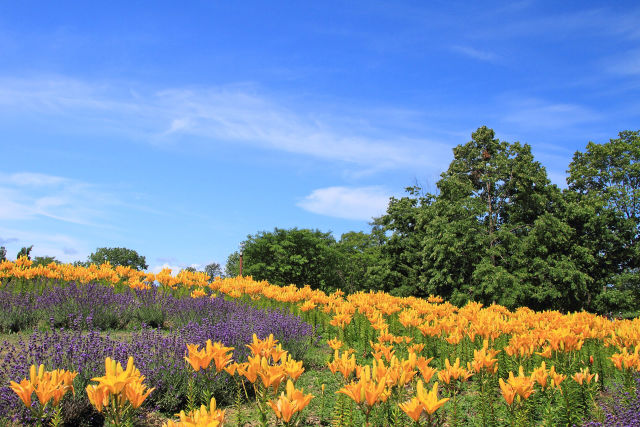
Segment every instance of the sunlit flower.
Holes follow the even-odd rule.
[[[438,399],[437,390],[438,392],[438,384],[439,383],[435,382],[432,388],[429,392],[426,392],[424,388],[421,380],[418,380],[417,389],[417,398],[420,402],[425,410],[428,414],[432,414],[449,400],[449,398]]]
[[[418,399],[419,398],[414,397],[409,401],[404,403],[400,403],[398,406],[415,422],[419,420],[422,414],[423,410],[423,406]]]
[[[276,417],[288,423],[294,414],[303,410],[309,403],[314,396],[310,394],[304,394],[302,389],[296,389],[292,381],[288,380],[286,387],[286,395],[283,391],[277,400],[271,400],[266,403],[274,410]]]

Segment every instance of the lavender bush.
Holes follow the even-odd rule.
[[[70,283],[63,285],[45,288],[39,292],[32,292],[8,286],[0,290],[0,332],[14,332],[37,327],[50,326],[56,328],[62,327],[74,329],[85,329],[98,328],[103,330],[110,329],[121,329],[130,324],[141,304],[133,292],[117,293],[113,288],[95,283],[80,285]]]
[[[584,426],[593,427],[611,427],[615,426],[636,427],[640,427],[640,375],[636,375],[634,379],[634,390],[630,391],[625,388],[622,384],[615,384],[611,387],[605,390],[604,396],[598,402],[599,407],[602,412],[600,417],[602,421],[592,421],[584,424]]]
[[[159,307],[165,317],[183,325],[168,331],[143,327],[132,332],[127,339],[117,339],[99,330],[81,331],[83,327],[91,326],[95,321],[96,311],[84,312],[75,318],[76,330],[54,328],[49,331],[35,331],[29,336],[14,343],[4,342],[0,351],[0,419],[12,418],[20,422],[28,422],[28,413],[8,386],[10,380],[18,381],[27,375],[30,365],[43,363],[48,368],[60,368],[79,371],[76,381],[77,393],[75,399],[65,398],[67,422],[75,425],[82,420],[99,420],[99,416],[91,411],[84,389],[92,377],[103,375],[105,357],[109,356],[124,364],[129,356],[133,356],[137,366],[146,378],[146,383],[156,389],[145,403],[145,407],[171,414],[183,408],[186,400],[186,388],[189,377],[193,373],[184,360],[187,343],[203,343],[208,339],[222,341],[225,345],[235,347],[234,358],[244,360],[253,332],[262,338],[272,333],[294,357],[302,357],[311,341],[312,328],[297,317],[277,310],[262,310],[220,298],[180,299],[145,291],[141,295],[116,297],[112,295],[102,298],[108,304],[112,301],[122,302],[121,313],[132,312],[148,304],[159,304],[159,299],[164,298]],[[214,394],[220,403],[229,402],[234,395],[235,383],[224,373],[219,375],[214,385]],[[48,295],[45,299],[53,307],[54,297]],[[69,287],[68,292],[75,296],[78,288]]]
[[[81,284],[70,283],[57,286],[48,286],[37,292],[14,288],[7,286],[0,290],[0,332],[15,332],[37,328],[61,328],[79,330],[112,330],[131,329],[145,325],[156,328],[174,329],[195,323],[207,323],[216,324],[244,317],[247,313],[242,304],[226,301],[222,297],[214,298],[177,297],[170,294],[165,294],[155,289],[118,291],[114,288],[97,283]],[[260,333],[261,315],[255,314],[255,317],[247,317],[247,322],[253,321],[257,329],[253,332]],[[262,313],[254,310],[251,313]]]

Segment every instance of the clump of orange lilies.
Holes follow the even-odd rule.
[[[75,394],[75,390],[73,386],[73,381],[78,373],[69,371],[56,369],[52,371],[46,371],[42,363],[37,369],[35,365],[30,366],[30,375],[29,379],[25,378],[19,383],[11,381],[11,388],[31,411],[35,419],[42,421],[46,418],[45,411],[50,402],[54,410],[53,417],[50,423],[54,426],[62,425],[62,419],[60,411],[60,403],[64,395],[70,390]],[[39,407],[32,407],[32,396],[35,391],[39,403]]]
[[[191,411],[187,414],[185,414],[184,410],[177,414],[179,421],[168,420],[162,427],[194,427],[198,426],[215,427],[224,425],[225,414],[225,410],[217,409],[216,406],[216,401],[214,397],[212,397],[208,407],[203,404],[199,409]]]
[[[418,380],[416,391],[417,395],[409,401],[398,405],[415,423],[418,423],[424,412],[427,419],[428,425],[432,425],[432,418],[434,413],[447,402],[449,401],[449,398],[438,399],[438,383],[435,382],[431,390],[427,392],[424,388],[422,380]]]
[[[246,346],[251,350],[246,362],[232,362],[234,348],[225,346],[221,343],[208,340],[201,350],[199,345],[187,344],[188,353],[184,360],[196,371],[207,369],[213,360],[217,372],[226,371],[229,375],[241,377],[242,386],[245,391],[245,397],[249,398],[244,383],[245,378],[253,387],[263,426],[268,424],[267,409],[272,409],[277,419],[285,425],[295,425],[301,412],[309,403],[314,395],[305,394],[303,390],[295,388],[294,383],[304,371],[303,363],[292,358],[272,334],[263,339],[259,339],[256,334],[253,334],[251,343]],[[215,400],[212,399],[208,410],[203,404],[199,410],[193,409],[187,414],[180,412],[180,422],[172,422],[166,426],[208,425],[215,426],[224,424],[224,411],[215,410]],[[277,396],[280,385],[286,380],[286,390]]]
[[[144,401],[155,388],[148,389],[143,383],[145,378],[134,365],[133,357],[129,357],[126,369],[118,362],[108,357],[105,360],[105,376],[91,378],[99,384],[90,384],[85,388],[90,402],[98,412],[104,412],[107,419],[115,426],[126,425],[131,419],[133,410],[139,408]]]
[[[98,412],[104,412],[107,419],[115,426],[125,425],[131,420],[132,412],[139,407],[154,389],[147,389],[143,382],[145,378],[134,366],[133,358],[129,358],[127,368],[123,369],[121,364],[107,357],[105,361],[105,376],[93,378],[98,384],[91,384],[87,386],[86,391],[90,402]],[[11,388],[31,411],[35,419],[42,421],[47,418],[46,409],[50,402],[53,408],[53,416],[51,420],[51,425],[61,425],[63,421],[60,402],[69,389],[75,395],[73,382],[78,373],[59,369],[51,371],[46,371],[43,364],[38,367],[32,365],[30,369],[30,379],[25,378],[19,384],[11,380]],[[32,405],[32,395],[34,391],[39,401],[39,406]]]

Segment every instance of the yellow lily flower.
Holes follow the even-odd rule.
[[[417,389],[417,398],[420,402],[425,410],[428,414],[432,414],[449,400],[449,398],[445,398],[438,400],[438,384],[439,383],[435,382],[430,392],[426,392],[424,388],[421,380],[418,380]]]

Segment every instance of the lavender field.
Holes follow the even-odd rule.
[[[249,352],[246,346],[254,334],[262,338],[272,333],[294,357],[301,358],[314,342],[312,327],[298,317],[279,309],[258,308],[246,302],[212,298],[177,297],[154,289],[116,292],[114,288],[97,283],[82,285],[61,283],[38,292],[24,292],[10,285],[0,289],[0,329],[4,338],[0,352],[0,420],[28,424],[32,421],[28,411],[9,387],[9,382],[27,376],[32,364],[77,371],[75,398],[63,400],[66,425],[102,425],[103,417],[92,408],[83,390],[102,368],[106,356],[123,363],[132,355],[137,367],[155,389],[146,401],[139,421],[143,426],[151,422],[145,419],[150,414],[171,416],[185,406],[188,380],[195,375],[184,359],[187,344],[218,341],[236,349],[234,356],[237,360],[244,360]],[[213,392],[220,405],[229,405],[236,394],[236,384],[227,378],[214,382]]]

